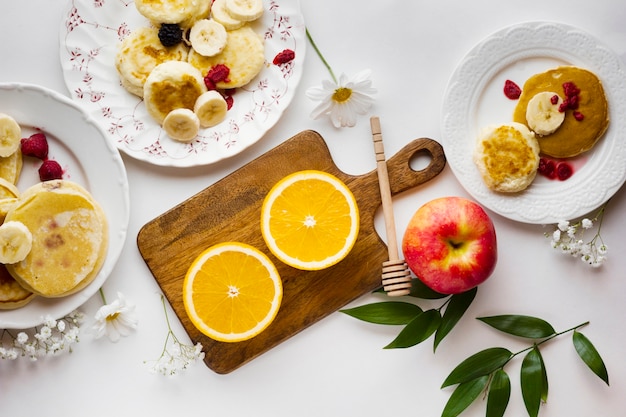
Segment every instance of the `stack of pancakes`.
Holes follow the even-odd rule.
[[[26,304],[36,296],[51,298],[62,297],[76,292],[88,285],[97,275],[105,259],[108,247],[108,226],[104,211],[87,190],[72,181],[64,180],[53,180],[35,184],[16,197],[6,207],[3,221],[18,221],[25,225],[33,235],[32,249],[24,260],[12,264],[0,265],[0,309],[10,309],[20,307]]]

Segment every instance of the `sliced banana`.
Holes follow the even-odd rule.
[[[196,101],[194,108],[194,112],[197,116],[202,127],[212,127],[222,122],[226,117],[228,109],[226,101],[222,95],[217,91],[211,90],[200,95]]]
[[[211,7],[211,18],[223,25],[227,31],[238,29],[243,26],[246,22],[239,19],[233,18],[228,11],[225,6],[225,0],[214,0]]]
[[[563,103],[563,99],[555,92],[540,92],[531,98],[527,105],[526,114],[526,118],[529,128],[538,135],[543,136],[550,135],[560,127],[564,120],[565,112],[559,111],[559,107]]]
[[[255,20],[262,16],[264,11],[262,0],[225,0],[225,7],[229,14],[236,19],[248,22]]]
[[[191,18],[200,10],[200,0],[135,0],[134,2],[138,12],[152,22],[157,24],[164,23],[179,23]]]
[[[21,128],[14,118],[4,113],[0,113],[0,157],[7,157],[17,151],[20,145],[21,133]]]
[[[212,19],[201,19],[194,24],[190,30],[188,38],[192,48],[198,53],[204,56],[214,56],[223,50],[227,42],[227,33],[225,27],[220,23]]]
[[[173,139],[182,142],[189,142],[199,134],[200,125],[200,121],[197,115],[192,110],[185,108],[179,108],[173,110],[168,113],[163,122],[163,128],[168,135]]]
[[[32,234],[28,228],[22,223],[18,221],[10,221],[3,223],[0,227],[0,263],[7,264],[13,264],[24,260],[31,250],[32,248]]]

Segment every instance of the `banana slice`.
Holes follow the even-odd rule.
[[[223,25],[227,31],[238,29],[243,26],[246,22],[235,18],[229,13],[225,6],[225,0],[214,0],[211,7],[211,18]]]
[[[236,19],[247,22],[255,20],[262,16],[264,11],[262,0],[225,0],[225,8],[230,15]]]
[[[531,98],[527,105],[526,114],[526,118],[529,128],[538,135],[543,136],[550,135],[560,127],[564,120],[565,116],[565,112],[559,111],[559,107],[563,103],[563,99],[555,92],[540,92]]]
[[[222,95],[217,91],[211,90],[202,94],[196,101],[194,108],[194,113],[198,116],[201,127],[212,127],[222,122],[226,117],[228,108],[226,101]]]
[[[0,113],[0,157],[7,157],[17,151],[20,145],[21,133],[21,128],[14,118],[4,113]]]
[[[196,22],[190,30],[188,38],[192,48],[198,53],[204,56],[214,56],[223,50],[227,42],[227,32],[223,25],[216,21],[211,19],[203,19]]]
[[[13,264],[24,260],[31,250],[32,248],[32,234],[28,228],[22,223],[18,221],[10,221],[3,223],[0,227],[0,263],[7,264]]]
[[[185,108],[179,108],[173,110],[168,113],[163,122],[163,128],[168,135],[173,139],[182,142],[189,142],[199,134],[200,125],[200,121],[197,115],[192,110]]]

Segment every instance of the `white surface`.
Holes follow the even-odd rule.
[[[75,102],[58,92],[37,85],[17,83],[1,83],[0,88],[0,108],[17,120],[22,129],[22,137],[27,137],[37,130],[45,132],[49,145],[49,158],[57,161],[64,168],[63,178],[74,182],[86,188],[100,204],[107,217],[108,223],[109,247],[106,258],[100,271],[90,284],[80,291],[66,297],[51,299],[37,297],[22,309],[0,311],[0,328],[18,329],[36,326],[42,323],[42,318],[48,314],[55,318],[65,316],[88,300],[104,283],[116,264],[125,244],[130,214],[128,182],[124,164],[118,151],[113,145],[104,140],[104,135],[96,122],[85,114]],[[42,162],[34,158],[25,158],[17,188],[22,192],[39,181],[37,170]]]
[[[264,41],[266,61],[262,70],[247,86],[238,89],[233,96],[234,104],[224,121],[215,127],[202,129],[197,138],[188,144],[172,140],[148,114],[142,100],[126,91],[121,85],[113,63],[120,42],[135,28],[149,26],[149,21],[138,12],[133,2],[111,1],[74,0],[65,4],[64,15],[59,23],[61,44],[60,53],[64,77],[68,91],[101,125],[110,141],[122,151],[135,158],[162,166],[186,167],[209,164],[236,155],[255,143],[277,122],[293,98],[302,75],[306,47],[305,28],[297,1],[265,1],[266,13],[250,25]],[[297,56],[290,64],[278,66],[271,63],[275,55],[285,49],[295,50]]]
[[[454,72],[444,96],[442,131],[442,140],[450,167],[466,190],[478,201],[495,212],[514,220],[537,224],[555,223],[562,219],[576,218],[590,212],[612,197],[626,180],[626,142],[622,139],[626,134],[626,122],[620,115],[626,113],[626,87],[624,83],[626,73],[620,57],[588,33],[572,26],[551,22],[524,22],[501,30],[487,37],[468,53]],[[528,77],[562,65],[577,65],[594,72],[602,81],[610,105],[609,114],[610,124],[602,139],[588,152],[569,161],[575,167],[573,176],[566,181],[552,181],[540,175],[523,193],[504,194],[491,191],[485,184],[472,158],[466,157],[473,153],[480,130],[487,126],[511,122],[516,102],[507,98],[503,93],[504,82],[509,78],[521,86]],[[588,192],[580,193],[581,188]]]
[[[200,364],[172,379],[149,373],[143,361],[158,358],[166,333],[157,286],[137,251],[135,237],[145,223],[305,128],[319,131],[326,140],[337,165],[346,172],[356,174],[375,170],[375,161],[367,117],[360,118],[356,128],[337,130],[326,120],[312,121],[308,115],[315,105],[304,96],[305,89],[328,77],[325,68],[313,51],[305,58],[305,71],[291,107],[261,141],[235,157],[211,166],[182,169],[158,167],[124,156],[131,193],[131,218],[125,249],[104,288],[110,299],[119,290],[138,305],[138,331],[114,344],[105,339],[94,341],[85,330],[72,355],[36,362],[0,363],[0,396],[3,410],[12,415],[30,415],[41,410],[65,416],[132,414],[162,416],[192,414],[242,416],[313,416],[440,415],[451,391],[438,388],[452,368],[470,354],[487,347],[501,346],[516,350],[527,345],[498,333],[473,318],[480,316],[510,313],[529,314],[547,319],[560,331],[588,320],[592,323],[583,330],[605,358],[612,384],[608,388],[579,362],[568,335],[553,341],[542,350],[550,383],[549,401],[541,410],[541,417],[620,416],[626,407],[626,363],[624,359],[626,302],[624,219],[626,197],[622,189],[611,201],[602,234],[610,249],[610,260],[599,270],[592,270],[550,249],[542,226],[519,223],[492,213],[499,239],[500,257],[494,274],[481,288],[467,315],[433,354],[431,341],[407,350],[383,350],[400,329],[365,324],[337,312],[232,373],[219,376]],[[379,93],[372,112],[381,118],[386,155],[391,156],[410,140],[424,136],[439,139],[443,94],[453,70],[474,45],[500,28],[527,20],[554,20],[577,26],[601,39],[623,58],[626,51],[626,9],[613,0],[549,2],[530,0],[518,5],[489,1],[409,2],[402,0],[379,2],[317,0],[301,2],[306,24],[334,70],[351,74],[370,66]],[[6,3],[0,16],[2,39],[20,39],[14,43],[4,43],[1,80],[38,83],[66,94],[59,60],[58,30],[66,5],[64,0],[35,0]],[[448,167],[438,179],[395,199],[397,229],[403,230],[414,211],[427,200],[446,195],[468,196]],[[514,391],[506,416],[526,416],[519,391],[518,360],[509,366]],[[462,415],[472,417],[484,416],[484,403],[479,401]],[[100,305],[100,299],[95,295],[83,307],[90,317]],[[368,295],[350,305],[361,305],[379,298]],[[176,319],[174,331],[185,336]],[[381,215],[378,230],[385,231]]]

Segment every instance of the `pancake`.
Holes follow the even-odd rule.
[[[143,98],[143,87],[146,80],[153,69],[158,65],[164,62],[172,60],[187,60],[188,48],[182,43],[178,45],[170,47],[166,47],[161,44],[158,35],[158,29],[154,27],[139,27],[131,32],[122,42],[116,55],[115,66],[120,78],[121,83],[124,88],[131,93]]]
[[[527,188],[535,178],[539,164],[539,146],[534,134],[523,124],[513,122],[508,124],[487,126],[480,133],[474,152],[473,159],[486,185],[492,190],[507,193],[518,192]]]
[[[578,111],[585,117],[581,120],[576,120],[571,109],[566,110],[566,115],[562,124],[554,133],[538,138],[539,145],[542,154],[556,158],[570,158],[581,154],[591,149],[604,134],[608,126],[609,120],[607,99],[601,82],[596,75],[587,70],[573,66],[562,66],[542,73],[536,74],[529,78],[523,86],[522,92],[513,114],[513,121],[527,125],[526,112],[528,103],[538,92],[553,91],[563,95],[563,83],[572,82],[580,89]]]
[[[7,310],[19,308],[29,303],[36,295],[22,287],[10,274],[4,265],[0,264],[0,310]]]
[[[241,87],[247,84],[262,70],[265,61],[264,54],[264,44],[262,39],[248,24],[243,27],[227,32],[227,43],[223,50],[219,53],[210,57],[201,55],[191,49],[188,55],[188,62],[200,70],[203,75],[206,75],[210,69],[220,64],[227,66],[230,71],[228,77],[228,81],[220,81],[216,83],[216,87],[220,89],[229,89]]]
[[[20,285],[27,290],[44,297],[62,297],[80,290],[93,281],[103,264],[108,248],[108,228],[105,214],[101,207],[86,190],[77,184],[66,180],[54,180],[39,183],[25,190],[15,204],[8,211],[5,221],[19,221],[26,225],[33,235],[33,243],[31,251],[23,261],[7,265],[7,269]]]
[[[144,103],[149,114],[161,125],[164,119],[172,110],[180,108],[186,108],[192,110],[198,97],[207,90],[203,77],[200,71],[187,62],[177,61],[170,61],[160,64],[154,68],[146,80],[144,87]]]

